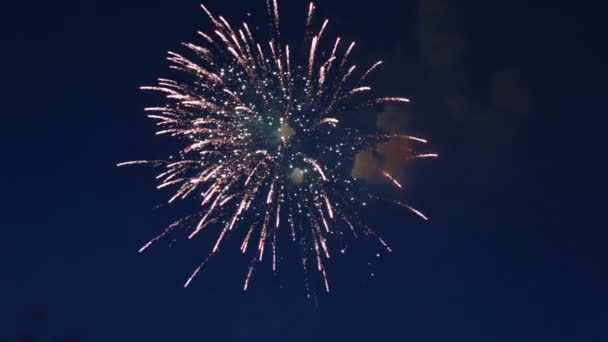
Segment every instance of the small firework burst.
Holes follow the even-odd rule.
[[[329,43],[329,50],[322,52],[329,21],[325,20],[318,32],[313,32],[315,5],[310,4],[305,22],[306,53],[293,53],[289,46],[281,42],[278,0],[267,0],[272,38],[263,44],[246,23],[236,26],[202,6],[214,27],[209,33],[198,32],[201,43],[183,43],[187,54],[169,52],[168,59],[180,76],[177,80],[160,78],[157,85],[141,88],[166,94],[166,105],[146,108],[150,118],[157,121],[157,135],[170,135],[184,142],[184,148],[167,160],[125,162],[118,166],[151,164],[161,168],[158,189],[174,188],[169,203],[193,197],[200,201],[201,209],[189,217],[177,221],[143,247],[140,252],[180,227],[188,230],[190,240],[213,226],[221,228],[210,254],[188,279],[185,286],[189,286],[210,256],[216,255],[228,238],[240,239],[241,252],[252,258],[245,275],[244,289],[248,288],[256,265],[268,258],[273,270],[277,270],[277,235],[286,233],[300,250],[308,289],[308,269],[314,267],[321,274],[325,290],[330,291],[325,262],[331,257],[330,235],[372,236],[390,252],[385,241],[368,226],[361,223],[356,214],[368,201],[381,199],[371,194],[362,195],[356,188],[357,183],[348,172],[350,162],[358,151],[390,139],[409,141],[413,146],[426,144],[425,139],[404,135],[373,134],[341,125],[346,116],[386,103],[408,103],[409,99],[398,97],[370,97],[373,88],[367,84],[368,78],[383,62],[378,62],[361,72],[349,59],[355,48],[355,42],[343,46],[341,38]],[[404,187],[389,171],[382,170],[381,175],[398,188]],[[396,201],[390,201],[427,220],[423,213],[409,205]],[[414,147],[404,158],[429,158],[437,154],[416,154]]]

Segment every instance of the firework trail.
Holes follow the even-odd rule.
[[[248,254],[254,248],[244,282],[244,289],[248,288],[256,266],[269,252],[273,271],[277,270],[277,236],[284,230],[299,247],[307,288],[309,263],[314,260],[326,291],[330,290],[325,264],[332,254],[328,238],[333,234],[352,233],[353,237],[372,236],[390,252],[390,247],[368,226],[355,224],[354,212],[369,199],[383,200],[373,196],[356,196],[355,182],[345,170],[345,165],[360,150],[391,138],[402,139],[421,145],[427,140],[405,135],[363,134],[352,128],[340,126],[344,117],[386,103],[408,103],[409,99],[398,97],[364,98],[373,89],[364,83],[383,62],[376,63],[356,77],[358,68],[349,60],[357,45],[353,42],[341,49],[341,38],[329,43],[331,53],[323,52],[329,21],[325,20],[318,31],[313,29],[316,6],[309,3],[304,29],[307,52],[298,65],[292,60],[293,50],[281,42],[278,0],[267,0],[271,36],[265,43],[250,30],[249,24],[231,25],[224,17],[215,15],[202,4],[203,9],[214,27],[208,32],[199,32],[202,44],[184,43],[187,54],[169,52],[167,58],[181,76],[176,80],[161,78],[156,85],[140,88],[164,94],[168,100],[166,105],[146,108],[150,118],[157,122],[157,135],[168,135],[184,141],[184,147],[168,160],[122,162],[119,166],[148,164],[161,167],[158,189],[174,188],[169,203],[193,197],[201,202],[200,212],[176,222],[141,248],[140,253],[179,227],[189,228],[188,238],[192,239],[212,226],[220,228],[211,252],[188,279],[185,286],[189,286],[209,258],[219,252],[227,238],[241,239],[241,253]],[[399,188],[403,187],[392,174],[381,171],[387,181]],[[393,200],[396,205],[406,208],[426,220],[423,213],[409,205]],[[402,156],[407,159],[437,157],[436,153]]]

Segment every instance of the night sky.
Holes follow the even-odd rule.
[[[168,74],[165,51],[179,49],[179,42],[195,39],[197,30],[211,27],[195,0],[66,1],[2,4],[2,96],[0,134],[1,145],[0,341],[349,341],[476,342],[499,341],[608,341],[608,233],[604,217],[598,213],[606,201],[600,185],[601,145],[605,133],[599,119],[605,112],[605,80],[599,75],[602,67],[599,9],[555,2],[545,6],[528,1],[437,0],[371,1],[322,0],[317,3],[320,15],[331,19],[331,34],[358,41],[360,48],[354,58],[368,63],[380,57],[386,62],[374,79],[380,92],[411,97],[414,103],[400,111],[387,107],[376,122],[428,138],[441,159],[419,162],[406,170],[407,194],[400,195],[430,215],[428,224],[405,212],[379,207],[369,218],[387,237],[395,252],[376,258],[372,246],[329,264],[333,292],[326,294],[319,288],[313,299],[306,299],[299,268],[288,269],[277,279],[268,270],[257,273],[249,292],[241,291],[246,267],[234,253],[215,259],[188,290],[181,286],[207,252],[204,238],[189,244],[179,234],[171,248],[167,240],[141,256],[136,250],[189,207],[155,209],[167,200],[167,193],[157,192],[152,168],[119,169],[114,166],[123,160],[164,158],[176,144],[153,136],[154,126],[142,109],[160,99],[137,88]],[[245,11],[264,12],[264,1],[208,0],[206,5],[238,23]],[[295,38],[301,32],[307,1],[282,0],[282,32]]]

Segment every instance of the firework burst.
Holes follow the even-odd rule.
[[[184,148],[167,160],[125,162],[118,166],[151,164],[161,168],[158,189],[174,188],[168,203],[193,197],[200,201],[201,209],[193,215],[176,222],[140,249],[144,251],[154,243],[181,227],[188,230],[187,238],[192,239],[212,227],[220,228],[209,257],[215,255],[229,238],[240,239],[241,252],[251,257],[250,267],[245,271],[244,289],[248,289],[255,267],[265,258],[269,258],[272,269],[277,270],[277,236],[284,231],[301,251],[301,261],[308,289],[308,269],[314,267],[320,274],[326,290],[330,291],[325,262],[333,255],[328,238],[333,235],[372,236],[390,252],[390,247],[368,226],[362,224],[356,214],[368,200],[384,200],[370,194],[361,195],[348,171],[355,154],[365,148],[389,139],[402,139],[414,145],[425,145],[426,140],[412,136],[376,134],[342,126],[345,117],[387,103],[408,103],[409,99],[398,97],[370,97],[373,88],[364,82],[383,62],[378,62],[358,73],[359,68],[349,60],[356,46],[354,42],[343,46],[340,37],[329,43],[330,50],[322,51],[329,21],[325,20],[318,31],[313,31],[315,4],[310,4],[305,22],[306,53],[294,54],[290,46],[281,43],[278,0],[267,0],[271,37],[265,42],[255,36],[247,22],[237,27],[201,5],[213,25],[211,32],[198,32],[201,43],[183,43],[187,54],[168,52],[171,68],[180,72],[178,80],[161,78],[156,85],[141,88],[166,94],[167,105],[146,108],[150,118],[157,121],[157,135],[169,135],[184,141]],[[381,176],[398,188],[403,185],[386,170],[381,170]],[[390,201],[427,220],[423,213],[409,205],[396,201]],[[436,154],[415,154],[413,146],[404,158],[429,158]],[[207,257],[186,282],[187,287],[205,264]],[[292,55],[304,55],[300,64]]]

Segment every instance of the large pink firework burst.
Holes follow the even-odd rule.
[[[378,62],[360,72],[350,59],[356,43],[343,44],[340,38],[329,42],[327,51],[323,50],[329,20],[325,20],[318,31],[312,31],[316,5],[310,4],[305,23],[306,53],[299,64],[290,46],[281,42],[278,0],[267,0],[272,35],[269,41],[262,43],[246,23],[232,26],[224,17],[214,15],[203,5],[203,9],[213,24],[211,32],[198,32],[201,43],[184,43],[187,54],[169,52],[168,59],[179,75],[177,80],[161,78],[156,86],[141,87],[164,94],[168,100],[165,105],[145,109],[158,124],[157,135],[170,135],[184,142],[184,148],[167,160],[130,161],[119,165],[151,164],[162,168],[158,189],[175,188],[168,203],[193,197],[200,201],[201,210],[188,217],[177,221],[140,249],[140,253],[178,228],[186,228],[190,240],[214,226],[221,228],[210,254],[195,270],[184,285],[188,287],[210,256],[215,255],[229,238],[240,239],[240,252],[250,256],[251,262],[245,276],[244,289],[248,288],[255,267],[268,255],[272,269],[277,270],[277,236],[284,231],[300,250],[307,288],[309,263],[321,274],[325,290],[330,290],[325,264],[332,256],[331,236],[373,237],[390,252],[390,247],[371,227],[361,223],[356,213],[371,200],[386,200],[368,193],[361,195],[357,189],[357,182],[349,173],[349,164],[358,151],[389,139],[409,142],[409,152],[403,159],[438,157],[431,153],[416,153],[417,149],[426,143],[426,139],[400,134],[372,134],[341,125],[344,118],[375,106],[388,103],[407,104],[410,100],[400,97],[371,97],[372,88],[367,82],[369,77],[383,62]],[[396,200],[388,200],[427,220],[426,216],[414,207]],[[402,184],[386,169],[378,174],[400,189]]]

